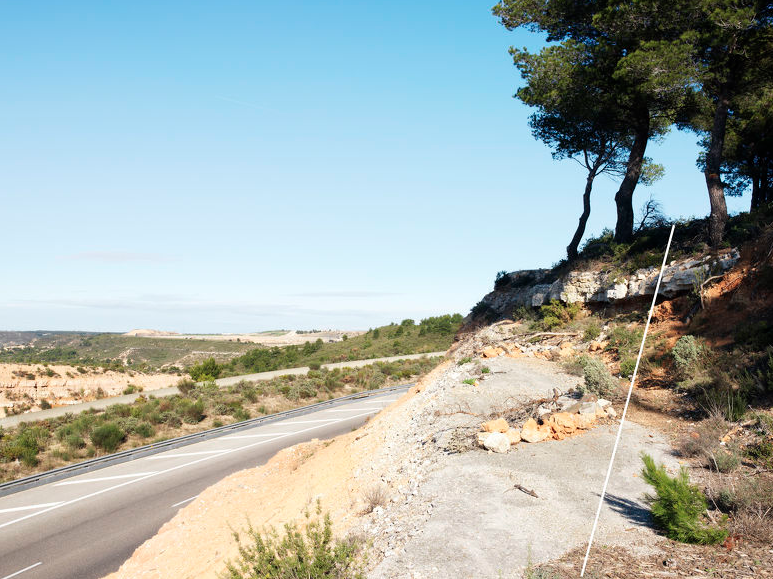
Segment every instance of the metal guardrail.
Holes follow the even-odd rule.
[[[315,412],[326,406],[335,406],[345,401],[382,395],[411,387],[416,383],[410,383],[375,390],[365,391],[273,414],[223,426],[147,445],[142,446],[103,456],[0,484],[0,497],[53,482],[135,459],[211,439],[266,423],[276,422],[292,416],[301,416]]]

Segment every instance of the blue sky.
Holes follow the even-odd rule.
[[[0,289],[0,329],[61,329],[119,331],[142,327],[189,332],[236,332],[286,328],[366,328],[395,320],[469,310],[491,287],[496,271],[549,266],[561,258],[579,217],[584,174],[573,161],[553,162],[548,149],[531,137],[527,124],[529,110],[512,97],[520,80],[506,49],[511,45],[537,47],[539,39],[525,32],[507,32],[490,13],[491,1],[290,2],[226,1],[217,2],[5,2],[0,9],[0,68],[5,83],[0,93],[3,274]],[[705,184],[695,165],[695,135],[673,133],[648,153],[666,167],[666,177],[651,188],[637,188],[636,207],[652,193],[670,216],[704,215],[709,211]],[[615,182],[602,178],[595,187],[588,235],[614,224]],[[746,210],[749,198],[729,199],[730,211]]]

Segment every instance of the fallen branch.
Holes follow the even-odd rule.
[[[722,278],[724,276],[722,275],[716,275],[708,278],[704,281],[701,283],[700,288],[700,292],[699,292],[701,304],[701,309],[704,309],[704,294],[703,296],[704,287],[707,283],[713,280]]]
[[[539,498],[537,494],[532,490],[526,488],[521,485],[516,483],[513,487],[506,490],[505,493],[512,490],[519,490],[535,498]]]

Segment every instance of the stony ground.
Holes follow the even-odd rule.
[[[368,576],[374,579],[405,577],[522,577],[527,566],[555,559],[587,542],[616,432],[616,422],[600,411],[593,419],[595,427],[578,429],[561,440],[506,445],[503,452],[486,451],[477,438],[484,422],[503,417],[512,430],[525,434],[524,424],[546,407],[574,403],[572,390],[580,379],[562,372],[557,364],[521,354],[484,351],[492,345],[504,345],[496,330],[487,329],[464,341],[452,355],[454,359],[441,366],[402,399],[359,430],[328,443],[318,442],[287,450],[263,467],[235,474],[205,492],[162,528],[159,535],[142,545],[114,577],[215,577],[236,551],[231,532],[249,519],[254,526],[277,526],[300,515],[317,497],[332,515],[337,533],[356,535],[370,544]],[[643,557],[657,552],[657,540],[641,497],[649,489],[639,478],[641,452],[650,453],[674,471],[678,466],[663,438],[639,425],[627,423],[610,484],[607,504],[602,512],[593,555],[597,562],[610,546],[622,546]]]

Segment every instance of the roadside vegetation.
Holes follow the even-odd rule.
[[[101,411],[92,410],[36,422],[24,423],[14,429],[0,429],[0,481],[6,481],[101,455],[257,417],[349,394],[413,381],[436,366],[441,358],[425,358],[377,363],[359,368],[328,369],[311,370],[306,376],[286,375],[268,381],[250,382],[243,381],[233,386],[219,388],[214,382],[196,383],[191,380],[181,380],[178,386],[181,394],[162,398],[140,396],[133,404],[114,404]]]
[[[366,555],[366,546],[356,539],[351,538],[340,540],[334,538],[330,513],[322,513],[321,503],[317,501],[315,515],[306,510],[304,524],[300,527],[294,523],[285,524],[282,536],[274,529],[258,530],[249,525],[243,538],[237,531],[233,534],[239,550],[238,560],[228,562],[224,573],[219,576],[223,579],[287,579],[295,578],[314,579],[365,579],[364,566]]]
[[[411,319],[370,330],[362,335],[338,342],[324,344],[322,340],[306,343],[302,346],[293,346],[266,348],[258,347],[225,363],[219,363],[212,357],[186,369],[194,380],[201,380],[305,366],[315,369],[326,363],[445,351],[452,344],[454,336],[461,326],[463,317],[459,314],[425,318],[418,324]]]
[[[308,341],[301,346],[266,347],[244,342],[218,340],[145,338],[112,334],[53,333],[40,336],[33,346],[0,350],[0,363],[34,364],[40,366],[27,379],[52,377],[50,364],[65,364],[77,368],[77,373],[111,370],[131,374],[135,372],[164,372],[181,375],[188,372],[196,381],[221,377],[303,366],[314,367],[325,363],[444,351],[452,344],[455,335],[463,322],[460,313],[427,318],[418,323],[410,319],[371,329],[363,335],[347,338],[339,342]]]

